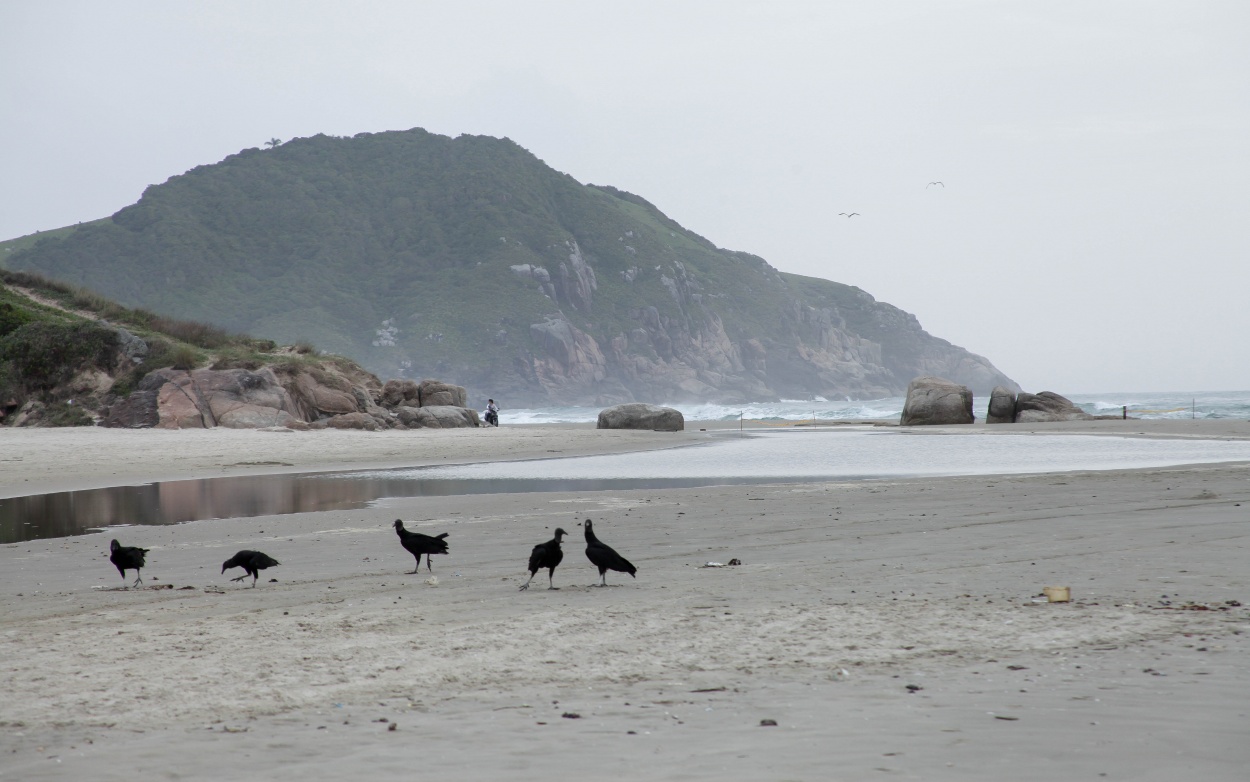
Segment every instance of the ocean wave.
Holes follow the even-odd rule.
[[[898,417],[902,413],[903,397],[839,402],[822,399],[814,400],[786,400],[763,402],[751,402],[734,405],[707,403],[674,403],[663,405],[679,410],[688,421],[761,421],[852,420],[884,420]],[[596,421],[601,408],[569,406],[506,410],[501,415],[503,422],[517,424],[587,423]]]
[[[663,405],[680,410],[687,421],[737,421],[784,422],[858,420],[873,421],[897,420],[902,412],[905,400],[901,397],[861,400],[831,401],[822,397],[810,400],[757,401],[732,405],[709,403],[680,403]],[[1074,394],[1065,395],[1085,411],[1095,415],[1115,414],[1127,407],[1129,416],[1144,419],[1250,419],[1250,391],[1240,392],[1194,392]],[[539,408],[503,410],[502,422],[506,424],[594,423],[601,408],[581,406],[553,406]],[[985,419],[988,395],[978,395],[974,401],[974,414],[980,419]]]

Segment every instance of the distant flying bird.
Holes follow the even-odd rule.
[[[145,556],[149,549],[135,547],[121,546],[115,538],[110,545],[110,561],[116,566],[125,581],[125,570],[132,569],[136,571],[137,579],[133,586],[141,584],[141,568],[145,566]]]
[[[565,530],[557,527],[552,540],[534,546],[529,559],[530,578],[519,590],[526,590],[533,578],[540,569],[547,568],[549,572],[549,589],[559,589],[553,586],[554,569],[559,565],[563,557],[561,546],[561,537],[568,534]]]
[[[416,568],[411,573],[416,574],[419,570],[421,556],[425,554],[427,561],[427,569],[432,573],[432,565],[430,561],[430,555],[435,554],[446,555],[449,551],[446,540],[448,533],[443,533],[433,537],[419,533],[407,531],[404,527],[402,520],[396,519],[393,525],[404,548],[414,555],[416,559]]]
[[[584,521],[585,536],[587,544],[586,553],[589,560],[598,568],[601,578],[600,587],[606,586],[606,571],[610,569],[615,571],[627,573],[636,578],[636,567],[610,547],[598,540],[594,533],[591,518]]]
[[[222,574],[228,569],[241,566],[245,571],[244,575],[232,579],[232,581],[240,581],[251,575],[254,579],[253,588],[255,588],[260,570],[279,565],[280,563],[262,552],[247,550],[243,550],[238,552],[231,558],[222,564]]]
[[[849,218],[855,216],[857,216],[861,213],[839,213],[840,216],[845,216]]]
[[[926,188],[936,185],[942,186],[944,188],[945,186],[943,182],[939,181],[929,182],[926,186]]]

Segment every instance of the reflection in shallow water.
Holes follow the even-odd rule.
[[[0,500],[0,543],[82,534],[99,527],[130,524],[168,524],[201,519],[224,518],[330,510],[363,507],[372,497],[369,486],[349,481],[323,486],[312,476],[249,476],[196,480],[185,480],[38,495]]]
[[[123,524],[168,524],[186,521],[362,508],[383,498],[493,493],[652,489],[819,480],[854,480],[887,477],[1029,473],[1074,470],[1108,470],[1209,462],[1250,460],[1250,442],[1053,435],[923,435],[902,431],[788,430],[747,437],[719,437],[705,445],[654,452],[347,473],[214,478],[0,499],[0,543],[83,534],[99,527]]]
[[[616,490],[647,488],[685,488],[719,484],[775,482],[775,478],[732,479],[711,481],[703,478],[646,480],[506,479],[453,479],[431,480],[411,477],[411,469],[390,477],[375,471],[368,478],[345,475],[285,475],[176,481],[137,486],[117,487],[0,499],[0,543],[85,534],[106,526],[136,524],[157,525],[216,518],[233,518],[363,508],[375,500],[397,497],[441,496],[471,494]]]

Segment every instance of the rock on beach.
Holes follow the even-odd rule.
[[[672,408],[642,403],[629,403],[606,408],[600,412],[597,419],[597,429],[643,429],[655,431],[684,431],[684,417],[680,411]]]

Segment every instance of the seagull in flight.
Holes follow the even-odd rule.
[[[945,186],[943,182],[939,181],[934,181],[927,183],[926,188],[936,185],[940,186],[944,188]]]
[[[852,212],[854,213],[839,213],[840,216],[845,216],[849,218],[855,216],[859,215],[861,213]]]

